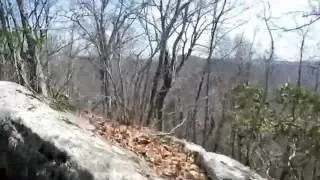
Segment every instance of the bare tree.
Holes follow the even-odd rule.
[[[153,77],[150,97],[149,102],[149,107],[146,124],[151,125],[151,119],[155,114],[156,120],[157,118],[156,126],[158,130],[163,130],[163,120],[162,122],[164,101],[168,93],[172,86],[176,75],[181,71],[182,67],[191,55],[198,39],[204,31],[206,24],[202,23],[201,20],[206,12],[203,5],[199,2],[191,0],[184,2],[182,0],[174,1],[168,1],[160,0],[158,1],[153,1],[147,4],[160,14],[159,20],[153,15],[152,20],[145,18],[148,24],[151,24],[152,30],[157,41],[157,46],[159,49],[159,57],[154,77]],[[182,44],[181,55],[182,53],[181,60],[176,68],[176,64],[178,61],[178,56],[179,50],[177,45]],[[191,30],[191,39],[186,39],[184,35]],[[170,52],[168,43],[172,41],[173,43],[171,53]],[[162,83],[159,88],[160,81]],[[189,43],[189,46],[186,44]]]
[[[251,42],[245,37],[244,33],[239,34],[235,39],[235,46],[234,44],[235,52],[235,59],[239,65],[238,67],[238,71],[240,78],[242,78],[241,82],[248,84],[250,80],[250,72],[253,59],[254,51],[254,46],[258,29],[256,28],[255,28],[252,40]]]
[[[15,81],[23,85],[24,83],[23,79],[20,72],[21,67],[20,64],[21,60],[19,55],[20,55],[16,48],[19,40],[15,39],[15,35],[19,36],[19,32],[13,30],[12,24],[10,23],[9,18],[9,16],[5,14],[11,14],[11,12],[13,12],[8,10],[13,6],[7,1],[3,1],[5,2],[0,1],[0,16],[2,32],[1,34],[3,44],[2,49],[2,66],[7,66],[7,73],[3,72],[4,71],[3,67],[1,73],[3,73],[3,76],[12,76],[14,81]],[[10,68],[12,70],[9,70],[9,66]],[[7,53],[4,52],[7,51]]]
[[[102,97],[101,100],[103,113],[107,113],[109,117],[112,113],[111,105],[114,103],[123,105],[123,97],[118,97],[123,95],[123,93],[118,93],[116,84],[114,80],[112,67],[112,60],[116,58],[116,53],[124,42],[123,38],[127,31],[135,20],[136,15],[139,14],[140,7],[135,5],[132,1],[121,0],[117,5],[113,5],[109,0],[92,0],[94,1],[79,0],[77,4],[79,9],[73,10],[71,20],[75,22],[81,30],[81,34],[83,34],[88,41],[92,43],[97,51],[99,60],[97,67],[99,70],[101,84],[100,88]]]
[[[212,19],[210,22],[210,27],[208,32],[209,34],[209,44],[206,48],[208,49],[208,53],[206,59],[206,63],[203,68],[198,86],[196,90],[196,94],[194,102],[194,107],[192,111],[191,119],[193,131],[193,141],[197,143],[196,133],[197,135],[196,119],[198,111],[199,105],[199,100],[201,96],[202,88],[206,82],[205,97],[205,114],[203,126],[202,144],[204,145],[206,143],[208,135],[210,135],[215,127],[215,122],[213,118],[211,118],[209,111],[210,108],[209,103],[209,96],[210,88],[212,88],[210,84],[211,80],[211,69],[213,57],[213,54],[216,48],[219,41],[225,34],[221,35],[221,38],[218,34],[219,29],[222,25],[224,21],[224,17],[235,7],[231,5],[230,7],[227,5],[228,1],[226,0],[219,1],[209,1],[208,7],[209,5],[212,14],[210,14]]]
[[[308,34],[309,29],[303,30],[305,29],[300,29],[301,39],[301,41],[299,49],[299,63],[298,74],[297,87],[300,88],[301,86],[302,70],[304,56],[305,44],[306,38]]]
[[[295,97],[293,101],[291,110],[292,122],[295,122],[297,118],[296,117],[296,108],[298,101],[298,95],[300,91],[301,86],[302,70],[304,55],[306,39],[308,32],[308,27],[310,26],[304,26],[307,28],[300,28],[296,30],[298,30],[300,35],[301,35],[301,41],[299,47],[299,59],[298,76],[297,83],[296,81],[297,88],[295,93],[296,93]],[[284,166],[284,168],[281,174],[280,179],[280,180],[284,180],[289,176],[291,167],[291,160],[294,156],[295,158],[295,150],[293,150],[293,153],[291,153],[292,149],[289,144],[288,145],[287,143],[285,153],[284,151],[282,159]]]
[[[49,91],[46,65],[47,61],[42,59],[41,55],[45,50],[45,42],[48,36],[47,35],[52,18],[55,16],[56,12],[52,10],[54,3],[48,0],[37,0],[25,2],[24,0],[10,1],[0,1],[0,14],[1,24],[6,35],[7,46],[10,51],[10,58],[13,66],[15,67],[16,71],[17,80],[20,84],[25,85],[32,90],[36,92],[41,93],[45,96],[49,96]]]
[[[271,28],[269,22],[271,18],[271,16],[270,5],[268,2],[267,6],[268,6],[267,8],[265,4],[263,7],[264,7],[264,11],[263,20],[267,29],[269,35],[270,41],[270,46],[269,55],[265,61],[266,65],[265,76],[265,83],[264,88],[263,101],[262,103],[266,101],[268,94],[269,86],[269,82],[271,66],[274,55],[274,40]],[[270,14],[268,15],[267,16],[268,11]]]

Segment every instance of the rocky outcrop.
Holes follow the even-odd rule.
[[[145,161],[137,156],[132,152],[111,144],[101,137],[92,132],[93,126],[83,121],[79,122],[79,118],[69,113],[58,111],[53,109],[46,103],[35,96],[25,88],[13,82],[0,81],[0,180],[7,180],[85,180],[152,180],[159,179]],[[209,179],[214,180],[264,180],[261,177],[237,161],[223,155],[205,151],[202,147],[189,142],[170,137],[175,141],[183,143],[186,152],[195,152],[198,156],[199,165],[205,170]]]
[[[138,180],[159,179],[147,165],[145,161],[138,157],[133,153],[119,147],[112,145],[84,128],[78,125],[76,117],[69,114],[54,110],[47,104],[40,100],[25,88],[12,82],[0,81],[0,175],[0,179],[4,180],[8,179],[23,180],[46,180],[79,180],[114,180],[127,179]]]
[[[183,144],[185,151],[196,154],[198,158],[197,159],[198,163],[205,171],[208,177],[213,180],[266,180],[260,176],[256,173],[251,170],[250,168],[245,166],[239,162],[227,156],[220,154],[208,152],[202,147],[193,143],[171,137],[175,141]]]

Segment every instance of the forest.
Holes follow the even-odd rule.
[[[153,128],[162,133],[186,139],[203,146],[206,150],[227,155],[241,162],[258,172],[261,176],[282,180],[316,180],[320,178],[320,109],[319,78],[320,62],[317,55],[320,49],[317,28],[320,18],[320,0],[305,1],[306,7],[299,10],[285,9],[281,17],[273,13],[274,7],[278,6],[275,1],[261,0],[257,1],[243,0],[68,0],[0,0],[0,80],[17,82],[34,92],[54,102],[63,110],[95,112],[115,121],[125,124],[136,124]],[[280,44],[284,37],[288,37],[288,47],[281,49]],[[295,21],[288,26],[278,19],[283,17]],[[291,54],[291,58],[282,57],[282,54]],[[255,18],[256,25],[249,21]]]

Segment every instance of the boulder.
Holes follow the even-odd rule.
[[[111,144],[101,137],[93,132],[94,127],[88,123],[69,113],[56,110],[38,96],[36,96],[24,87],[12,82],[4,81],[0,81],[0,180],[95,180],[159,180],[163,178],[158,177],[145,161],[132,152]],[[210,152],[208,152],[200,146],[184,140],[171,137],[170,138],[179,143],[183,143],[186,152],[197,154],[197,160],[199,164],[205,171],[209,179],[214,180],[265,180],[240,162],[224,155]]]
[[[186,152],[192,153],[197,155],[197,161],[199,165],[203,168],[207,175],[211,180],[266,180],[253,171],[248,167],[237,161],[225,155],[220,154],[211,152],[207,152],[204,148],[196,144],[183,140],[172,137],[170,138],[175,141],[183,144],[184,148]]]
[[[77,122],[77,117],[70,114],[52,109],[48,104],[41,100],[24,87],[12,82],[0,81],[0,179],[4,180],[8,179],[17,180],[72,180],[121,180],[148,180],[159,179],[145,161],[137,156],[133,153],[117,146],[111,144]]]

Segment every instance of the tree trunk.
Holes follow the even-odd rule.
[[[226,95],[225,94],[222,100],[222,113],[220,122],[218,123],[216,133],[214,135],[213,145],[212,150],[213,152],[217,152],[219,144],[221,137],[222,130],[223,126],[226,121],[226,115],[225,111],[226,113],[227,103],[226,105],[227,101]],[[208,136],[205,138],[207,139],[210,137]],[[210,131],[213,132],[213,129]]]
[[[148,90],[149,79],[150,77],[151,63],[149,66],[148,64],[147,71],[146,75],[142,78],[146,77],[145,78],[143,90],[141,95],[142,99],[141,97],[140,108],[140,114],[139,121],[142,122],[143,122],[143,119],[145,111],[147,108],[146,109],[148,102],[148,96],[146,96],[146,94]],[[148,125],[148,123],[151,124],[148,121],[148,117],[147,120],[146,124]],[[142,79],[141,82],[142,84]]]
[[[232,127],[231,134],[231,158],[235,159],[236,155],[235,153],[236,141],[236,130],[233,128]]]
[[[250,77],[251,62],[246,62],[246,69],[245,80],[245,84],[249,85]]]
[[[203,126],[203,130],[202,145],[204,146],[206,141],[206,137],[208,133],[209,117],[209,98],[210,82],[210,65],[211,67],[209,60],[207,63],[207,70],[206,87],[206,91],[205,108],[205,116]]]
[[[105,116],[106,113],[105,111],[106,109],[106,98],[105,96],[106,92],[105,94],[106,88],[106,77],[105,79],[106,74],[104,69],[100,69],[99,71],[100,77],[100,81],[101,83],[100,88],[100,92],[102,97],[101,101],[102,107],[102,112]]]
[[[194,101],[194,105],[192,113],[191,121],[193,126],[192,129],[193,127],[193,134],[192,139],[195,144],[197,142],[196,133],[196,120],[198,109],[198,103],[201,93],[204,81],[205,72],[207,71],[204,70],[201,76],[200,82],[199,83],[198,88],[196,92],[196,96]]]
[[[316,69],[315,81],[314,90],[316,93],[318,91],[318,87],[319,77],[319,71],[320,70]]]
[[[262,100],[262,102],[265,102],[267,99],[269,87],[269,83],[270,71],[270,64],[269,59],[266,63],[265,78],[264,92]]]
[[[10,25],[8,24],[9,20],[8,21],[8,16],[4,17],[6,13],[2,3],[0,1],[0,20],[3,33],[4,31],[5,33],[5,37],[7,45],[9,49],[10,55],[9,53],[6,57],[5,55],[3,61],[0,66],[1,66],[0,75],[6,76],[4,74],[2,65],[6,62],[4,61],[10,61],[12,67],[16,73],[16,75],[17,83],[21,85],[25,85],[24,81],[21,75],[20,57],[18,61],[17,55],[18,56],[19,55],[19,51],[14,48],[12,34],[10,29]],[[9,75],[11,74],[7,74],[7,76]],[[1,79],[4,77],[0,77]]]
[[[146,120],[146,124],[149,125],[151,124],[151,119],[154,114],[155,104],[154,100],[156,97],[158,86],[160,80],[161,72],[162,69],[165,56],[165,43],[167,42],[163,42],[161,43],[164,47],[161,48],[158,65],[156,70],[155,75],[153,79],[151,93],[150,98],[148,115]]]
[[[160,90],[160,91],[157,95],[156,101],[155,106],[156,104],[155,111],[157,114],[157,121],[155,126],[157,130],[162,131],[163,129],[163,118],[162,120],[163,112],[163,107],[165,98],[168,92],[168,88],[163,85]]]
[[[24,60],[25,64],[23,69],[27,83],[32,90],[38,92],[36,93],[41,93],[45,96],[48,96],[48,88],[45,82],[46,80],[39,57],[38,46],[37,41],[32,33],[31,29],[29,27],[28,19],[28,15],[25,11],[24,0],[16,0],[18,5],[23,29],[23,33],[26,38],[27,42],[27,49],[28,49],[25,55]],[[39,85],[37,79],[37,78],[41,79],[39,80],[40,84]],[[40,76],[36,76],[39,74],[36,72],[39,72]],[[38,87],[40,85],[40,90]]]
[[[305,35],[304,33],[303,37],[300,47],[300,52],[299,65],[298,74],[297,87],[300,88],[301,86],[302,69],[303,57],[303,53],[305,41]]]
[[[164,70],[163,75],[163,83],[156,97],[156,101],[155,106],[156,104],[155,110],[157,113],[157,121],[156,126],[159,131],[162,131],[163,129],[163,121],[162,117],[163,115],[163,111],[164,101],[172,85],[172,68],[169,63],[169,55],[167,51],[166,50],[165,55],[163,69]]]
[[[286,148],[284,153],[282,157],[282,161],[284,168],[281,173],[279,180],[287,180],[288,177],[290,172],[288,171],[290,170],[289,165],[288,166],[289,160],[290,146],[288,145],[286,145]]]
[[[39,53],[37,52],[36,51],[35,56],[37,63],[37,67],[36,65],[38,71],[38,75],[39,79],[37,83],[39,84],[40,90],[43,96],[44,95],[46,97],[50,96],[49,95],[48,88],[49,86],[47,78],[47,74],[45,74],[43,65],[42,64],[40,59],[39,58]]]
[[[320,160],[316,159],[315,159],[313,164],[314,168],[313,166],[312,176],[312,180],[318,180],[317,173],[318,161]]]

